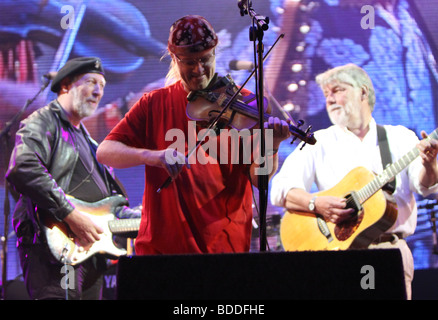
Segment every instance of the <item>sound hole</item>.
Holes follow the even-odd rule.
[[[347,208],[351,208],[355,209],[350,218],[340,223],[335,226],[334,231],[336,238],[341,241],[345,241],[351,237],[357,229],[361,223],[363,219],[363,211],[361,206],[355,198],[355,194],[351,194],[346,197],[347,201]]]

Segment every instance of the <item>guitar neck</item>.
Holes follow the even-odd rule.
[[[135,219],[126,219],[112,220],[108,222],[110,230],[113,234],[118,234],[125,233],[134,232],[139,230],[140,222],[141,218],[137,218]]]
[[[382,173],[378,175],[370,182],[361,189],[357,193],[360,203],[363,203],[389,182],[399,173],[404,169],[419,156],[419,151],[416,146],[405,155],[402,158],[388,166]],[[437,139],[438,136],[437,133],[438,127],[424,140]]]

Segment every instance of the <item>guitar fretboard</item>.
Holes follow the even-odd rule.
[[[394,163],[388,166],[382,173],[378,175],[370,182],[361,189],[357,193],[360,203],[363,203],[367,200],[385,185],[389,182],[399,173],[404,169],[419,156],[419,150],[415,147],[400,159]],[[438,135],[437,136],[438,127],[424,140],[437,139]]]

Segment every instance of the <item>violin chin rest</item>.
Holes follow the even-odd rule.
[[[190,92],[187,96],[188,101],[192,101],[195,100],[197,93],[196,95],[196,91],[190,91]]]

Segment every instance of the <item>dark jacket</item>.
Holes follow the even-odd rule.
[[[62,221],[75,207],[65,198],[79,155],[73,128],[60,104],[55,100],[48,105],[34,112],[27,118],[21,122],[20,127],[16,134],[16,140],[14,149],[12,153],[9,168],[6,176],[7,180],[20,195],[13,216],[13,225],[19,241],[24,236],[28,238],[33,237],[32,242],[37,242],[40,235],[40,227],[37,212],[51,215],[56,221]],[[108,168],[100,166],[109,190],[117,189],[117,193],[121,193],[120,189],[114,182]],[[97,144],[89,135],[85,128],[81,125],[92,151],[95,155]]]

